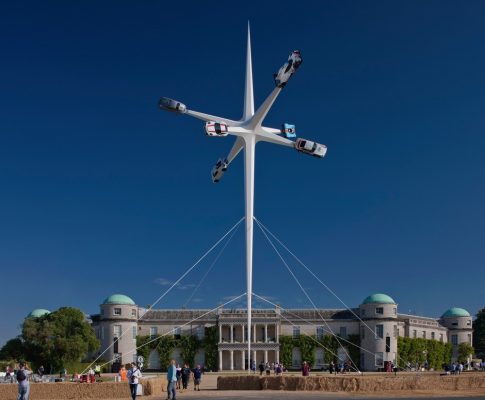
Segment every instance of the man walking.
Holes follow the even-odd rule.
[[[142,376],[137,364],[133,362],[131,365],[131,369],[128,372],[128,378],[131,396],[132,400],[136,400],[138,383],[139,383],[139,378],[143,377]]]
[[[27,367],[25,363],[21,362],[19,365],[19,369],[16,374],[16,378],[18,382],[18,400],[28,400],[29,398],[30,387],[29,384],[29,376],[31,372]]]
[[[168,384],[167,389],[167,400],[171,400],[169,399],[172,398],[172,400],[176,400],[176,391],[177,375],[176,364],[175,360],[171,360],[171,363],[167,371],[167,380]]]

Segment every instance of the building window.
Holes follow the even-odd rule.
[[[397,308],[393,308],[393,311],[394,315],[397,315]]]
[[[113,311],[114,311],[114,315],[121,315],[121,308],[114,308]]]
[[[366,315],[365,310],[366,309],[361,309],[361,316],[364,317]]]
[[[132,328],[132,335],[133,339],[136,339],[137,333],[137,328],[138,327],[134,326]]]
[[[131,313],[133,317],[136,317],[137,315],[137,310],[136,309],[132,309],[132,313]]]
[[[382,308],[384,307],[376,307],[375,312],[377,314],[383,314],[384,309]]]
[[[157,336],[158,335],[158,331],[157,327],[150,327],[150,336],[153,337]]]
[[[383,325],[379,324],[380,325],[376,325],[375,332],[376,336],[376,340],[378,338],[383,338]]]
[[[451,341],[452,345],[458,345],[458,335],[452,335],[451,337]]]
[[[324,334],[324,327],[320,326],[317,326],[316,331],[316,335],[318,340],[321,340],[323,338]]]
[[[426,338],[426,331],[422,331],[422,336],[425,340]]]
[[[435,340],[435,332],[431,332],[431,339],[434,340]]]
[[[413,330],[413,338],[417,338],[417,330]]]
[[[298,326],[293,326],[293,338],[296,339],[300,337],[300,327]]]
[[[469,344],[472,344],[472,335],[470,334],[468,334],[468,340]]]
[[[121,337],[121,325],[114,325],[113,328],[113,334],[114,338],[118,338]]]
[[[439,338],[440,342],[443,342],[443,335],[441,332]]]
[[[343,338],[347,338],[347,327],[343,326],[341,328],[340,326],[339,336]]]
[[[381,369],[384,365],[383,352],[376,352],[375,355],[375,366],[377,367],[381,367]]]
[[[467,326],[471,326],[472,322],[471,320],[467,320]]]

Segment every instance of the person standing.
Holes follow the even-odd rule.
[[[95,373],[95,377],[96,376],[100,378],[101,378],[101,366],[98,364],[96,364],[94,369]]]
[[[171,398],[173,399],[171,400],[176,400],[176,395],[177,373],[177,369],[175,360],[171,360],[170,366],[168,367],[167,374],[167,380],[168,384],[167,389],[167,400]]]
[[[183,389],[187,389],[188,387],[188,382],[190,377],[191,371],[191,370],[186,362],[183,367],[181,372],[182,378],[182,385]]]
[[[16,378],[18,382],[18,400],[28,400],[30,391],[29,381],[29,377],[31,372],[25,363],[21,362],[19,365],[19,368],[16,373]]]
[[[302,371],[302,376],[309,376],[310,371],[310,367],[308,363],[305,361],[303,362]]]
[[[253,360],[251,362],[251,369],[252,373],[256,373],[256,362],[257,361]]]
[[[200,391],[200,384],[201,380],[202,372],[200,365],[197,365],[197,367],[193,369],[192,374],[193,372],[194,386],[194,390]]]
[[[142,376],[137,364],[133,362],[132,364],[131,362],[131,368],[128,373],[128,378],[131,396],[132,400],[136,400],[137,390],[139,380]]]

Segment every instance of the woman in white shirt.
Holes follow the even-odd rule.
[[[137,391],[137,387],[139,383],[139,378],[143,377],[136,363],[132,363],[131,368],[128,372],[128,378],[131,396],[132,400],[136,400]]]

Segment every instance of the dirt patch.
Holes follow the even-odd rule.
[[[485,374],[465,374],[458,376],[423,375],[411,374],[407,375],[351,376],[312,376],[308,377],[292,376],[264,377],[252,376],[227,376],[219,377],[217,381],[217,389],[222,390],[271,390],[304,391],[347,392],[361,392],[370,393],[384,391],[402,392],[421,391],[453,391],[476,390],[485,392]]]

